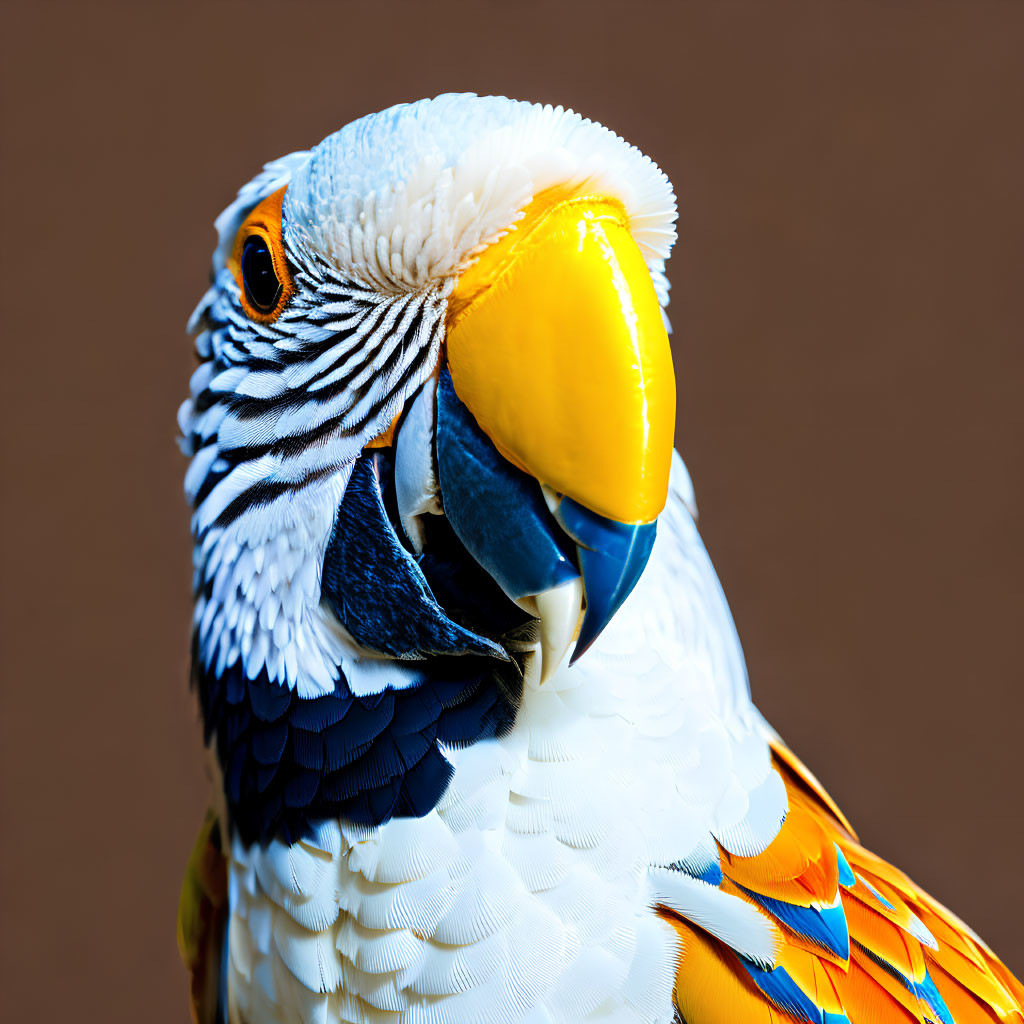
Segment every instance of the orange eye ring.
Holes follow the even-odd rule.
[[[280,315],[295,291],[293,280],[286,259],[282,235],[283,197],[288,186],[284,186],[259,203],[249,214],[239,229],[228,265],[239,287],[242,305],[250,319],[261,324],[273,323]]]

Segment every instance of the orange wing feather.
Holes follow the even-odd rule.
[[[894,867],[861,846],[848,822],[817,780],[783,744],[773,742],[774,764],[788,790],[789,812],[778,836],[760,856],[742,858],[719,849],[723,889],[744,899],[774,920],[785,940],[774,971],[766,973],[744,962],[729,946],[663,907],[662,914],[679,933],[682,947],[676,987],[677,1008],[686,1024],[784,1024],[812,1020],[825,1024],[988,1024],[992,1022],[1024,1021],[1024,987],[973,932]]]

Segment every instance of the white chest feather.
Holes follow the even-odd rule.
[[[787,802],[781,781],[771,767],[763,726],[747,695],[742,656],[713,570],[682,500],[687,484],[680,462],[674,473],[674,490],[648,571],[603,637],[578,665],[527,691],[511,734],[446,753],[457,771],[441,803],[423,819],[397,819],[373,830],[328,821],[309,842],[232,849],[229,1000],[233,1022],[402,1022],[469,1024],[618,1021],[647,1024],[671,1021],[676,958],[674,933],[652,909],[659,902],[739,932],[751,956],[760,956],[762,937],[718,891],[690,879],[685,886],[667,866],[720,845],[748,856],[764,849],[777,832]]]

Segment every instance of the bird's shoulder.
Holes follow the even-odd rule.
[[[663,906],[661,913],[677,932],[682,946],[675,992],[678,1009],[687,1024],[786,1024],[797,1021],[858,1024],[970,1024],[1024,1019],[1024,988],[976,934],[899,870],[861,845],[848,821],[814,776],[780,740],[772,739],[773,767],[785,783],[789,809],[780,831],[764,851],[752,857],[737,856],[718,846],[718,870],[705,874],[704,884],[716,888],[723,906],[734,903],[728,925],[724,909],[716,918],[700,920]],[[762,940],[751,935],[757,925],[770,929],[774,953],[768,960],[751,952]]]

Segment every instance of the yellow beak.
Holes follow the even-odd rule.
[[[455,392],[502,455],[542,483],[604,517],[625,524],[651,523],[666,503],[675,418],[675,384],[669,343],[650,273],[630,233],[625,209],[613,200],[590,197],[553,200],[541,196],[530,205],[516,227],[486,250],[459,280],[449,302],[447,356]]]

